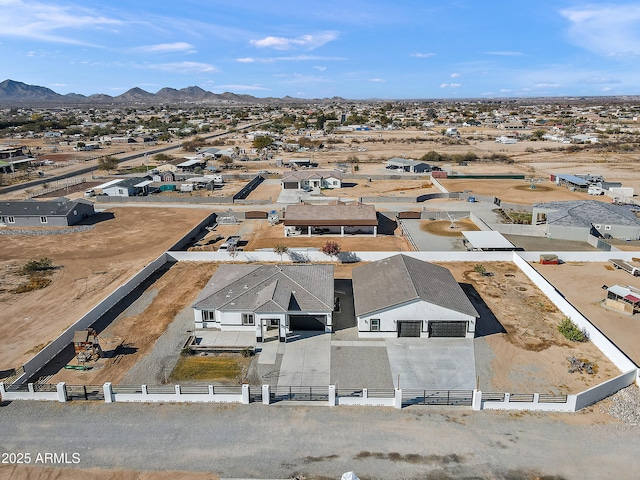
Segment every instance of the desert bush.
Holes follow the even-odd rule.
[[[579,329],[567,316],[559,323],[558,328],[559,332],[568,340],[574,342],[584,342],[588,341],[588,335],[585,329]]]

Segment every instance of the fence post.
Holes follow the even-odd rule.
[[[110,403],[114,402],[112,387],[112,383],[108,382],[103,385],[103,389],[105,401],[105,403]]]
[[[534,393],[533,396],[533,402],[534,404],[538,404],[539,402],[539,393]]]
[[[402,407],[402,391],[400,388],[396,388],[395,391],[394,404],[394,408],[399,409],[403,408]]]
[[[472,410],[478,411],[482,409],[482,392],[479,390],[475,390],[473,391],[472,402]]]
[[[213,401],[214,395],[214,387],[213,385],[209,385],[208,388],[208,396],[209,396],[211,401]]]
[[[368,397],[368,388],[363,388],[362,393],[362,397],[363,399],[367,399]]]
[[[181,394],[181,389],[180,385],[175,385],[175,393],[176,397],[179,397]],[[176,399],[177,401],[177,398]]]
[[[56,387],[58,399],[59,402],[67,402],[67,398],[66,383],[64,382],[59,382]]]
[[[34,384],[32,383],[28,383],[28,389],[29,393],[35,393]]]
[[[242,404],[249,404],[250,400],[249,391],[249,384],[243,384],[242,387]]]
[[[148,395],[148,389],[147,385],[141,385],[141,391],[142,395]]]
[[[329,385],[328,396],[328,403],[330,407],[336,406],[336,386],[334,385]]]
[[[270,403],[270,385],[266,384],[265,384],[263,385],[262,386],[262,404],[267,405],[271,404]]]
[[[4,382],[0,382],[0,397],[4,397],[6,393],[5,385]]]

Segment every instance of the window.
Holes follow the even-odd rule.
[[[205,321],[214,321],[215,319],[215,312],[211,311],[202,311],[202,320]]]
[[[607,231],[611,230],[611,226],[609,225],[605,225],[604,230]]]
[[[247,314],[242,314],[242,325],[254,325],[254,315],[251,313]]]
[[[47,222],[47,217],[45,216],[41,216],[40,219],[41,223],[46,224]]]
[[[9,216],[8,218],[7,216],[7,223],[15,223],[15,218],[13,216]]]
[[[380,330],[380,319],[371,319],[370,322],[370,330],[373,332],[379,332]]]
[[[601,225],[599,224],[595,224],[594,227],[599,230],[601,229]]]

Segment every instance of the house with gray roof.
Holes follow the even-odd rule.
[[[392,169],[401,170],[406,172],[415,173],[422,173],[431,171],[431,168],[429,164],[420,161],[409,159],[395,157],[387,160],[387,168]]]
[[[297,330],[314,330],[326,332],[332,332],[332,313],[334,306],[334,290],[333,265],[229,265],[220,265],[205,287],[192,305],[196,330],[213,328],[225,331],[254,331],[258,342],[262,342],[268,329],[278,329],[279,341],[286,341],[287,333]]]
[[[17,227],[63,227],[73,225],[89,217],[95,213],[93,203],[82,199],[72,200],[62,197],[51,201],[38,201],[34,200],[22,201],[6,201],[0,202],[0,226]]]
[[[597,237],[614,238],[624,240],[640,240],[640,220],[629,207],[595,200],[561,201],[537,204],[533,208],[533,221],[539,223],[546,223],[546,236],[550,238],[584,241],[588,241],[590,237]]]
[[[338,170],[328,171],[301,170],[299,171],[285,172],[281,181],[282,189],[310,189],[333,188],[341,188],[342,182],[342,172]]]
[[[471,302],[448,269],[404,255],[400,254],[385,259],[354,268],[352,273],[355,311],[359,336],[364,338],[377,337],[450,337],[473,338],[478,314]]]

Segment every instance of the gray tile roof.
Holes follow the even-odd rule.
[[[561,201],[537,204],[533,206],[536,208],[548,209],[547,220],[548,224],[554,224],[573,227],[590,227],[592,223],[617,225],[632,226],[636,226],[640,227],[640,220],[625,206],[612,204],[594,200],[579,200],[575,201]]]
[[[211,310],[257,312],[279,312],[296,311],[329,312],[333,310],[334,295],[333,278],[333,265],[220,265],[205,287],[192,305],[193,308]]]
[[[62,197],[52,201],[39,201],[35,200],[21,201],[4,201],[0,202],[0,215],[5,216],[67,216],[71,210],[75,209],[78,204],[93,205],[92,203],[82,199],[72,200]]]
[[[395,256],[365,265],[353,268],[353,284],[355,308],[355,313],[359,316],[368,314],[418,299],[452,310],[476,317],[479,315],[449,270],[443,267],[402,255]]]

